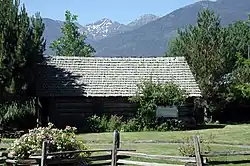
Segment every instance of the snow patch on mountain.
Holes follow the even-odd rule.
[[[100,40],[105,38],[111,36],[131,30],[138,28],[148,23],[157,19],[158,17],[154,15],[150,14],[146,14],[133,21],[126,25],[124,24],[119,23],[115,21],[113,21],[107,18],[104,18],[91,24],[88,24],[84,26],[80,26],[80,30],[86,34],[88,38],[92,39],[93,40]]]

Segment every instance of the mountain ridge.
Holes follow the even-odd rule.
[[[225,26],[239,20],[248,20],[248,15],[250,11],[250,0],[223,0],[211,1],[205,0],[207,1],[200,1],[175,10],[162,17],[154,16],[148,21],[142,20],[143,24],[138,21],[143,15],[136,20],[139,26],[133,25],[133,22],[126,25],[118,23],[109,19],[106,24],[100,27],[101,31],[91,28],[87,32],[86,27],[79,25],[80,30],[86,32],[87,36],[86,42],[92,45],[96,51],[95,56],[106,57],[123,57],[134,56],[138,57],[159,56],[163,56],[167,49],[169,41],[176,36],[178,29],[181,29],[188,25],[192,25],[196,24],[198,11],[199,12],[206,8],[214,11],[215,13],[220,15],[222,25]],[[48,36],[48,44],[59,36],[58,33],[61,22],[59,21],[55,21],[48,25],[44,36]],[[51,54],[51,50],[47,49],[46,54]],[[150,18],[150,13],[149,15],[145,18]],[[128,26],[132,24],[132,28]],[[96,36],[90,36],[94,34]]]
[[[96,41],[103,39],[107,37],[113,36],[117,34],[136,29],[145,24],[158,18],[160,18],[159,17],[152,14],[145,14],[127,24],[123,24],[116,21],[112,21],[112,20],[107,18],[103,18],[99,20],[89,24],[82,25],[78,23],[75,24],[79,27],[80,31],[85,33],[87,37],[87,43],[96,43]],[[46,54],[51,54],[51,49],[49,48],[49,44],[53,41],[62,36],[60,29],[63,25],[64,21],[49,19],[51,18],[43,18],[43,22],[45,23],[45,28],[44,37],[46,38],[47,42],[48,43],[46,48],[47,48]]]
[[[144,25],[137,29],[110,37],[104,39],[99,41],[93,45],[97,51],[95,56],[113,56],[121,56],[125,57],[130,56],[137,56],[141,57],[154,56],[163,56],[167,49],[169,41],[175,36],[178,29],[181,29],[190,24],[192,25],[196,24],[197,18],[197,14],[204,9],[207,8],[214,11],[215,13],[220,15],[222,25],[227,25],[232,23],[238,20],[248,20],[248,14],[250,11],[250,0],[238,0],[237,2],[234,0],[219,0],[217,1],[202,1],[183,7],[172,12],[156,20]]]

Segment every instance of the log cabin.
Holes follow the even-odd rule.
[[[136,94],[137,89],[137,85],[146,79],[151,78],[153,82],[160,82],[162,83],[171,81],[177,84],[186,91],[191,102],[195,98],[201,95],[199,87],[184,57],[167,57],[145,58],[115,58],[93,57],[75,57],[54,56],[46,58],[45,63],[38,65],[38,72],[36,80],[36,94],[38,106],[39,122],[43,123],[51,122],[60,128],[69,125],[79,128],[86,126],[86,118],[92,115],[114,114],[126,117],[133,116],[137,109],[137,104],[129,102],[128,98]],[[193,109],[191,104],[187,110],[183,109],[176,114],[179,118],[191,114]]]

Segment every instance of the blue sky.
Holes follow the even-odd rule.
[[[37,12],[41,12],[40,13],[42,17],[50,18],[60,20],[64,20],[64,14],[66,10],[70,10],[72,14],[78,15],[78,22],[81,24],[85,24],[94,22],[103,18],[108,18],[114,21],[117,21],[121,23],[128,23],[133,20],[144,14],[154,14],[159,16],[163,16],[169,13],[174,10],[189,4],[191,4],[199,0],[70,0],[72,1],[66,0],[21,0],[25,5],[29,14],[32,15]]]

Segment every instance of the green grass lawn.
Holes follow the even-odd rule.
[[[211,140],[211,137],[213,138],[212,141],[215,143],[239,144],[241,144],[250,145],[250,124],[244,124],[242,125],[228,125],[223,128],[219,129],[208,129],[198,130],[184,131],[162,132],[129,132],[127,133],[121,132],[121,141],[123,142],[132,143],[138,141],[148,141],[152,140],[156,142],[162,142],[160,141],[167,142],[180,142],[184,140],[182,139],[188,137],[186,136],[200,135],[203,139],[207,140]],[[84,140],[86,142],[91,143],[89,142],[96,143],[111,143],[112,141],[112,134],[111,132],[109,133],[100,133],[82,134],[78,135],[78,139]]]
[[[130,149],[136,149],[137,154],[138,153],[142,153],[156,155],[166,155],[181,156],[181,155],[178,150],[179,144],[172,144],[152,143],[139,143],[137,144],[121,144],[121,148]],[[229,166],[234,165],[245,166],[250,165],[250,156],[230,156],[228,157],[217,157],[209,158],[209,162],[213,165],[225,165]],[[239,151],[250,150],[243,148],[235,147],[221,146],[211,145],[211,150],[214,151]],[[166,163],[171,164],[184,164],[182,163],[178,163],[169,161],[153,160],[138,158],[130,158],[130,160],[150,162]],[[112,147],[112,144],[89,144],[88,146],[92,149],[108,149]]]
[[[126,149],[135,149],[137,153],[142,153],[160,155],[170,155],[176,156],[174,155],[181,156],[178,149],[179,145],[180,144],[167,144],[147,143],[141,143],[139,144],[123,144],[122,143],[121,148]],[[221,146],[211,145],[211,150],[214,151],[223,151],[242,150],[250,150],[248,149],[236,147]],[[106,145],[98,144],[89,144],[88,147],[90,147],[92,149],[110,149],[112,148],[112,144],[104,144]]]
[[[196,135],[200,135],[203,140],[208,141],[212,141],[213,143],[224,144],[229,144],[250,145],[250,124],[245,124],[241,125],[228,125],[223,128],[217,129],[209,129],[186,131],[162,132],[121,132],[121,148],[136,149],[136,152],[141,153],[151,154],[168,155],[180,155],[178,148],[181,144],[179,143],[184,141],[186,137]],[[92,149],[112,148],[112,132],[108,133],[99,133],[81,134],[77,135],[77,139],[85,141],[88,146]],[[219,165],[232,166],[230,165],[245,166],[250,165],[250,156],[232,156],[228,157],[217,157],[209,158],[211,165]],[[219,151],[244,150],[248,149],[235,146],[215,145],[211,145],[212,151]],[[132,158],[129,160],[158,162],[161,163],[165,161],[150,160],[146,159],[136,158]],[[12,141],[12,139],[6,139],[2,142],[8,142]],[[171,144],[176,141],[178,143]]]
[[[151,154],[168,155],[180,155],[178,148],[181,144],[167,144],[163,142],[183,142],[187,136],[200,135],[202,139],[204,139],[207,141],[211,141],[214,143],[225,144],[229,144],[250,145],[250,125],[245,124],[243,125],[228,125],[223,128],[217,129],[208,129],[188,131],[161,132],[131,132],[127,133],[121,132],[121,148],[136,149],[136,152],[141,153]],[[111,148],[112,144],[112,132],[108,133],[99,133],[85,134],[81,134],[77,136],[78,139],[83,140],[88,144],[91,149]],[[214,157],[209,159],[211,165],[219,165],[232,166],[230,165],[245,166],[250,165],[250,156],[231,156],[227,157]],[[247,150],[246,148],[222,146],[223,145],[211,145],[211,150],[216,151]],[[141,161],[150,161],[147,159],[130,158]],[[164,161],[150,160],[153,162],[158,162],[162,163]],[[152,143],[145,143],[150,142]]]

